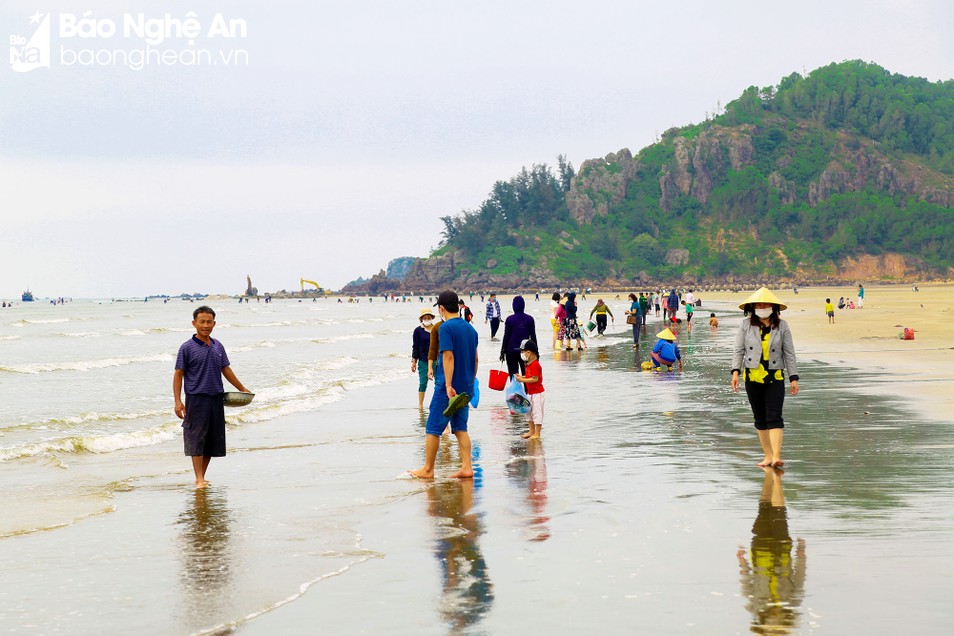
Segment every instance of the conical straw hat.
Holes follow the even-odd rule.
[[[661,339],[668,340],[675,340],[676,338],[675,334],[668,328],[667,328],[662,331],[656,334],[656,337]]]
[[[739,308],[744,310],[745,305],[757,303],[768,303],[778,305],[780,311],[787,309],[787,305],[783,304],[772,292],[765,287],[762,287],[751,295],[749,298],[739,305]]]

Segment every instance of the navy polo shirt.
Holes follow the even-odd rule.
[[[206,344],[194,335],[191,339],[180,346],[176,360],[175,369],[184,371],[184,388],[186,394],[197,394],[218,395],[223,393],[222,370],[230,365],[224,346],[218,341],[212,338],[210,344]]]

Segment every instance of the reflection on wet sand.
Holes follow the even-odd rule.
[[[435,520],[435,525],[439,535],[435,552],[441,567],[443,592],[440,607],[441,614],[453,633],[477,625],[489,611],[494,599],[492,585],[486,563],[477,541],[483,530],[479,517],[472,512],[476,479],[456,480],[438,481],[428,488],[428,512]]]
[[[181,563],[180,578],[185,596],[184,605],[188,608],[189,624],[197,627],[208,621],[211,609],[227,600],[232,570],[235,564],[235,552],[230,545],[230,530],[232,523],[232,514],[228,507],[225,493],[214,488],[195,489],[177,520],[177,525],[181,526],[179,553]]]
[[[804,597],[804,589],[806,560],[804,539],[798,538],[795,560],[791,560],[792,540],[789,534],[781,471],[766,467],[758,514],[753,526],[753,535],[750,554],[751,564],[746,558],[744,548],[740,547],[737,554],[740,566],[742,595],[749,600],[747,607],[753,616],[749,631],[759,634],[787,634],[796,628],[800,615],[799,608]]]
[[[528,511],[526,515],[527,530],[526,537],[528,541],[544,541],[550,538],[549,517],[547,513],[547,471],[545,454],[542,440],[521,440],[511,444],[511,459],[508,463],[506,470],[509,477],[522,484],[527,496]]]

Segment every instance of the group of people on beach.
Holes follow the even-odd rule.
[[[461,467],[451,477],[472,478],[471,444],[467,427],[470,404],[477,390],[478,334],[471,323],[474,315],[454,291],[444,290],[433,307],[422,308],[413,334],[411,370],[419,375],[418,404],[423,411],[427,382],[432,379],[435,387],[427,416],[424,466],[410,473],[417,478],[432,479],[440,438],[448,427],[460,444]],[[781,454],[784,424],[782,413],[787,373],[791,395],[798,394],[798,368],[791,331],[779,313],[788,307],[763,286],[739,306],[745,314],[733,345],[730,385],[734,392],[744,385],[764,455],[759,467],[780,469],[784,464]],[[211,336],[216,323],[214,309],[204,305],[194,310],[192,324],[197,332],[178,349],[173,380],[174,410],[182,422],[185,455],[191,456],[197,489],[207,487],[206,473],[212,458],[226,455],[223,377],[240,392],[250,393],[231,368],[224,345]],[[523,438],[540,439],[544,418],[544,387],[535,322],[526,310],[524,297],[516,295],[512,302],[513,313],[505,320],[499,360],[506,364],[510,381],[523,384],[529,404],[528,429]],[[575,292],[552,294],[553,349],[576,340],[579,351],[583,349]],[[661,332],[650,356],[652,367],[683,366],[674,332],[668,327]],[[635,339],[652,301],[630,294],[632,323]],[[491,294],[484,320],[491,324],[491,340],[495,340],[501,317],[495,294]],[[596,315],[604,331],[606,317],[613,314],[600,299],[589,315]],[[680,302],[674,289],[665,302],[671,321]],[[696,304],[691,289],[681,301],[687,308]],[[710,315],[710,325],[719,325],[714,313]]]

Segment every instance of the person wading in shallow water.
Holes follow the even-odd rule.
[[[458,295],[447,289],[438,296],[438,310],[443,320],[438,331],[438,343],[440,352],[435,369],[435,385],[426,426],[425,463],[421,468],[410,472],[412,476],[424,479],[433,479],[437,453],[442,434],[449,421],[452,433],[458,438],[461,467],[451,478],[473,478],[471,443],[467,428],[469,409],[465,399],[456,399],[472,392],[477,373],[478,359],[477,347],[478,339],[476,330],[460,316]],[[453,412],[444,413],[454,402]]]
[[[196,488],[205,488],[208,484],[204,477],[212,457],[224,457],[226,453],[226,438],[222,379],[223,375],[238,391],[249,392],[232,371],[224,346],[210,336],[215,326],[215,313],[209,306],[201,306],[194,311],[192,324],[197,332],[191,339],[180,346],[176,360],[173,385],[176,414],[182,421],[185,454],[192,457]],[[181,399],[183,385],[185,390],[185,403]]]
[[[785,392],[784,385],[785,372],[789,375],[791,396],[797,395],[799,389],[797,361],[791,332],[786,321],[780,319],[779,312],[788,308],[770,291],[763,286],[739,306],[749,317],[743,320],[734,343],[731,376],[731,387],[736,393],[739,389],[740,377],[744,373],[745,390],[752,410],[759,439],[765,456],[758,466],[779,468],[783,466],[782,449],[784,423],[782,413]]]

